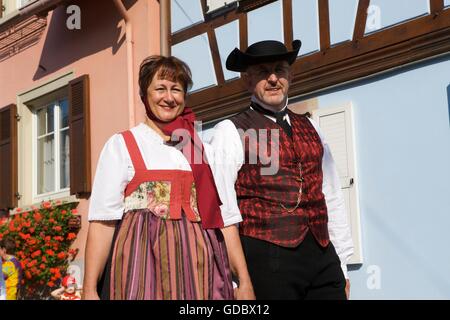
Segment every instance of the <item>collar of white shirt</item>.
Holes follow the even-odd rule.
[[[258,104],[262,107],[268,110],[273,111],[275,111],[271,107],[263,103],[259,100],[253,95],[252,94],[251,101]],[[274,122],[276,122],[276,118],[272,116],[265,114],[263,115]],[[285,106],[279,111],[282,111],[286,109],[288,105],[289,98],[287,98],[286,101]],[[289,124],[290,126],[290,119],[288,113],[286,113],[285,118]],[[253,110],[254,110],[251,106],[249,107]]]

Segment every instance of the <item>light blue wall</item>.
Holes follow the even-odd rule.
[[[363,254],[365,262],[359,269],[350,272],[352,299],[450,299],[450,131],[450,55],[367,80],[319,94],[319,107],[334,106],[341,103],[351,101],[354,107],[356,148],[358,167]],[[370,266],[380,267],[380,289],[369,290],[368,286]]]

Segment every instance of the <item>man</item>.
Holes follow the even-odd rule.
[[[336,169],[328,146],[316,125],[305,115],[299,115],[288,110],[288,92],[291,79],[291,66],[297,56],[302,42],[295,40],[290,51],[279,41],[263,41],[253,44],[244,53],[237,48],[229,54],[226,63],[227,69],[243,73],[243,79],[252,96],[249,108],[241,113],[219,123],[216,127],[211,143],[214,150],[214,162],[213,169],[219,194],[223,203],[221,209],[227,224],[234,222],[234,231],[229,227],[225,236],[239,244],[239,234],[256,299],[348,299],[349,283],[347,279],[346,263],[353,252],[353,246]],[[240,264],[242,270],[245,265],[238,254],[230,257],[230,265]]]
[[[15,250],[15,242],[11,239],[2,239],[0,242],[0,257],[2,261],[2,273],[5,280],[6,290],[6,300],[17,300],[17,294],[21,279],[22,272],[22,268],[20,263],[16,257],[10,254]]]

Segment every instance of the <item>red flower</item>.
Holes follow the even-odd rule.
[[[51,239],[51,237],[49,236],[47,236],[44,238],[45,242],[49,242]]]
[[[57,222],[52,218],[51,217],[48,221],[51,223],[55,224]]]
[[[38,212],[37,212],[33,214],[33,218],[34,218],[36,222],[40,222],[42,218],[42,215]]]
[[[42,261],[45,263],[47,263],[47,259],[46,256],[42,256]]]
[[[35,228],[30,228],[29,231],[30,233],[34,233],[35,232]]]
[[[61,210],[61,214],[64,215],[68,212],[65,210]]]
[[[36,250],[38,251],[33,252],[31,255],[32,258],[34,258],[41,255],[41,250]]]
[[[54,251],[50,249],[49,249],[45,251],[47,252],[46,253],[50,256],[54,256]]]
[[[54,230],[58,232],[61,232],[62,230],[61,226],[56,226],[52,228],[54,229]]]
[[[77,209],[72,209],[71,212],[73,214],[77,214],[78,213]]]
[[[67,236],[67,240],[72,240],[76,238],[76,234],[74,233],[69,233]]]
[[[61,252],[57,254],[57,257],[62,260],[63,259],[67,256],[66,255],[64,252]]]
[[[48,209],[52,207],[51,203],[47,201],[45,202],[43,202],[42,205],[43,208]]]
[[[23,210],[21,208],[17,208],[16,211],[16,213],[19,213]]]
[[[54,287],[55,286],[54,282],[50,281],[46,284],[50,287]]]
[[[44,270],[46,268],[45,264],[40,264],[39,268],[40,266],[40,269]]]
[[[27,279],[31,279],[32,278],[31,274],[28,270],[26,271],[25,272],[25,276]]]

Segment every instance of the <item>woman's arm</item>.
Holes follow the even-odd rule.
[[[91,221],[89,225],[85,256],[85,272],[83,284],[83,299],[88,300],[99,300],[99,296],[97,290],[97,284],[101,276],[107,261],[111,249],[112,241],[117,221]]]
[[[238,229],[236,225],[230,225],[230,226],[223,228],[222,231],[226,243],[229,260],[232,273],[237,277],[239,283],[237,288],[235,290],[235,300],[254,300],[255,298],[253,288],[247,266],[241,243],[239,234]]]

